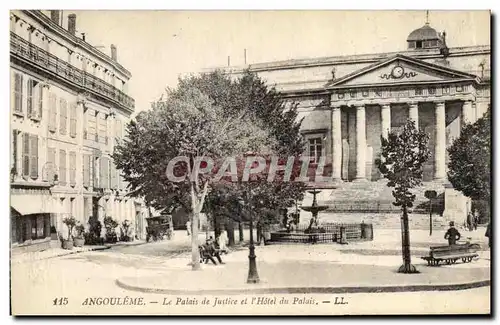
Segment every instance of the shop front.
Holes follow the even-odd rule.
[[[13,188],[11,191],[10,210],[11,214],[11,247],[13,253],[17,252],[38,251],[50,248],[51,234],[51,215],[55,215],[59,212],[48,189]]]

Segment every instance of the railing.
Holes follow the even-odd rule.
[[[345,201],[338,201],[328,202],[328,211],[333,212],[348,212],[371,213],[387,213],[400,212],[402,207],[395,206],[389,201],[368,200],[366,201],[356,200]],[[414,213],[428,213],[428,202],[416,202],[413,209],[412,209]],[[440,214],[444,211],[444,202],[442,201],[432,202],[432,209],[433,213]]]
[[[134,109],[135,103],[134,99],[130,97],[115,87],[84,71],[79,69],[49,53],[37,46],[29,42],[12,32],[11,31],[10,46],[10,52],[24,58],[41,67],[48,70],[65,79],[81,87],[105,97],[130,110]]]
[[[307,232],[308,227],[305,225],[298,225],[298,227],[292,231],[283,231],[271,232],[271,237],[270,242],[274,242],[303,243],[322,243],[339,242],[344,232],[345,238],[348,242],[357,241],[373,241],[373,225],[370,223],[325,223],[313,228],[311,232]]]

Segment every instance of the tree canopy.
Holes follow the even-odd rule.
[[[485,115],[472,124],[466,124],[461,130],[460,136],[456,139],[448,149],[449,156],[448,173],[448,179],[456,190],[460,191],[465,195],[475,200],[490,200],[491,182],[491,112],[489,108]]]

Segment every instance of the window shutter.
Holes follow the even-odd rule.
[[[90,186],[90,166],[91,156],[87,154],[84,154],[83,157],[83,186],[88,187]]]
[[[115,166],[113,162],[111,162],[110,165],[110,184],[111,189],[117,190],[117,171]]]
[[[30,135],[24,132],[23,137],[23,169],[22,174],[24,177],[28,177],[30,173]]]
[[[70,107],[70,136],[74,138],[75,136],[76,138],[77,120],[77,107],[76,103],[72,103]]]
[[[75,186],[76,184],[76,152],[71,152],[70,151],[69,156],[70,180],[70,184],[71,186]]]
[[[36,180],[38,177],[38,136],[34,135],[33,134],[30,138],[31,145],[30,156],[31,160],[30,161],[31,168],[30,173],[31,178]]]
[[[46,171],[46,175],[44,181],[48,181],[50,182],[54,180],[55,173],[56,169],[56,149],[54,148],[48,148],[47,167]]]
[[[56,131],[57,107],[56,108],[57,99],[56,95],[54,93],[50,93],[49,98],[49,112],[50,110],[49,117],[49,131],[54,132]]]
[[[104,188],[104,173],[105,175],[104,169],[105,157],[101,157],[99,160],[99,188]]]
[[[92,167],[93,182],[92,186],[96,188],[99,188],[98,180],[99,170],[99,161],[100,161],[97,156],[92,156],[91,169]]]
[[[66,186],[66,154],[65,150],[60,149],[59,166],[59,184],[64,186],[65,184]]]
[[[110,189],[110,159],[106,157],[104,167],[105,175],[104,182],[105,180],[104,188]]]
[[[14,108],[15,112],[21,113],[23,112],[22,107],[22,98],[23,88],[22,90],[23,82],[23,78],[22,74],[16,73],[15,74],[14,97]]]
[[[38,92],[38,110],[37,114],[38,118],[42,119],[43,109],[43,89],[44,87],[40,84],[39,83]]]
[[[34,86],[34,82],[32,79],[28,79],[27,84],[27,111],[28,117],[32,117],[33,116],[33,112]]]
[[[15,128],[12,132],[12,153],[11,160],[12,158],[11,165],[11,169],[14,175],[17,175],[17,155],[18,143],[18,139],[17,134],[18,132]]]
[[[60,133],[61,135],[65,135],[67,132],[67,103],[65,99],[60,99]]]

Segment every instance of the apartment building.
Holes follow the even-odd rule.
[[[111,45],[109,55],[94,47],[76,33],[76,14],[69,14],[66,27],[61,26],[61,11],[56,10],[50,11],[18,10],[10,12],[11,118],[11,240],[13,249],[36,250],[48,247],[57,234],[67,236],[67,231],[62,221],[66,216],[73,216],[87,227],[89,218],[93,216],[102,221],[105,216],[111,216],[120,223],[128,219],[132,224],[134,235],[141,237],[144,231],[143,215],[146,209],[141,201],[127,196],[126,184],[113,164],[111,156],[116,142],[125,137],[125,126],[134,110],[134,101],[127,93],[127,85],[132,74],[117,61],[117,46]]]

